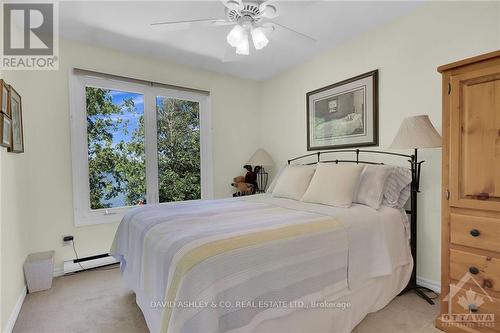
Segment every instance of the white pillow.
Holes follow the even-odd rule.
[[[268,187],[266,191],[267,193],[271,193],[273,192],[277,182],[281,175],[288,165],[285,165],[281,167],[274,178],[271,183]]]
[[[303,201],[341,207],[350,207],[352,203],[355,191],[359,183],[360,175],[363,169],[363,165],[351,164],[318,163],[316,171],[305,194],[302,199]]]
[[[300,200],[308,187],[315,170],[315,166],[299,165],[292,166],[287,166],[283,171],[278,179],[273,191],[272,194],[273,197],[280,197],[293,199]]]
[[[359,185],[357,189],[357,193],[355,196],[354,202],[366,205],[378,210],[382,203],[384,195],[384,191],[387,180],[394,168],[383,165],[371,165],[367,164],[361,173]]]
[[[396,206],[395,207],[399,208],[403,208],[407,202],[411,195],[411,184],[409,184],[406,186],[401,190],[399,198]]]
[[[410,190],[412,178],[410,169],[401,167],[394,167],[387,181],[386,186],[384,190],[384,198],[382,204],[383,205],[396,208],[402,208],[410,196],[411,192]]]

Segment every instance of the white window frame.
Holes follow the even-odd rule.
[[[90,86],[142,94],[144,99],[145,144],[146,164],[146,198],[148,204],[155,204],[159,203],[157,140],[156,97],[160,96],[193,101],[199,103],[200,120],[200,130],[201,194],[202,199],[213,199],[212,132],[211,120],[210,99],[209,95],[191,91],[156,86],[152,84],[116,79],[103,75],[86,74],[72,69],[69,76],[70,118],[72,165],[74,217],[75,226],[80,226],[119,222],[127,212],[136,207],[122,207],[92,210],[90,206],[90,186],[89,182],[86,104],[85,87]]]

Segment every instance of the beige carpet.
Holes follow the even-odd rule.
[[[47,333],[72,332],[148,332],[147,327],[141,312],[135,303],[135,295],[124,286],[118,269],[102,271],[89,271],[73,275],[56,278],[50,290],[27,295],[14,329],[15,333],[28,332]],[[437,314],[438,306],[431,306],[414,294],[410,293],[396,298],[385,308],[379,312],[368,315],[362,323],[355,329],[354,333],[371,333],[375,332],[394,333],[408,332],[415,333],[426,333],[441,332],[433,328],[433,321]]]

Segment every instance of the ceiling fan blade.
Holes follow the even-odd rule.
[[[275,25],[274,29],[276,29],[276,27],[281,28],[280,30],[285,31],[292,34],[289,34],[296,37],[299,37],[304,40],[306,40],[310,42],[317,42],[317,39],[306,34],[300,32],[294,29],[276,22],[269,22],[271,23],[266,23],[262,26],[269,30],[269,25]]]
[[[234,23],[221,19],[211,18],[209,19],[205,19],[185,20],[175,21],[159,22],[150,24],[151,28],[160,29],[163,31],[174,31],[185,30],[191,28],[200,26],[205,27],[212,27],[230,25]]]
[[[201,19],[187,20],[174,21],[158,22],[149,24],[152,26],[167,25],[181,24],[186,23],[205,22],[209,22],[218,21],[221,19],[213,18],[209,18],[205,19]]]
[[[279,16],[276,6],[271,2],[273,1],[266,1],[259,5],[259,11],[262,13],[258,16],[269,19],[275,18]]]
[[[224,26],[235,25],[238,23],[236,22],[232,22],[224,20],[219,20],[212,22],[211,25],[218,26]]]
[[[244,8],[243,3],[241,0],[221,0],[224,6],[230,10],[234,10],[239,11],[243,9]]]

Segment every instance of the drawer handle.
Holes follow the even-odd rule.
[[[478,311],[478,307],[474,304],[469,304],[468,309],[469,307],[469,311],[473,313],[477,313]]]
[[[476,229],[472,229],[471,231],[470,229],[470,234],[474,237],[478,237],[480,235],[480,231]]]
[[[489,193],[482,192],[482,193],[477,194],[476,197],[478,200],[489,200]]]
[[[469,266],[469,271],[470,273],[475,275],[479,274],[479,269],[477,267],[473,266],[471,266],[470,268]]]

